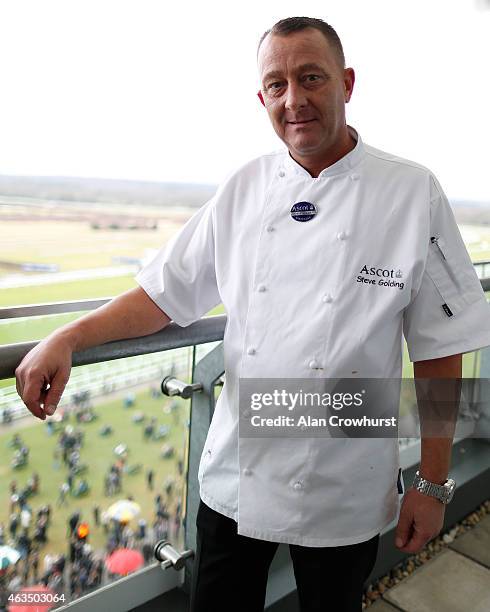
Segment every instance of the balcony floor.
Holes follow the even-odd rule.
[[[429,561],[415,570],[410,576],[387,591],[381,598],[366,608],[373,612],[462,612],[468,610],[475,612],[488,612],[490,608],[490,514],[470,531],[461,536]]]

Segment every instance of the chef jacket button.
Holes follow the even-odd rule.
[[[359,174],[355,173],[354,173],[350,175],[350,179],[353,181],[355,181],[359,179],[360,178]]]
[[[322,298],[322,301],[325,303],[331,303],[333,301],[333,297],[329,294],[325,294]]]
[[[319,363],[314,359],[310,361],[309,364],[310,369],[319,369],[320,367]]]
[[[249,347],[247,350],[248,355],[255,355],[256,351],[257,350],[253,347]]]
[[[266,290],[266,286],[262,284],[260,284],[259,286],[258,284],[257,290],[260,292],[265,292]]]
[[[300,490],[304,487],[303,486],[302,482],[298,481],[293,484],[293,488],[296,490]]]
[[[280,170],[279,173],[279,177],[283,178],[284,176],[285,178],[286,173],[282,170]]]
[[[207,452],[207,453],[210,457],[211,453],[211,449],[208,449]]]
[[[346,239],[347,235],[344,231],[340,231],[337,235],[337,239],[342,241]]]
[[[274,227],[271,225],[267,225],[266,228],[267,232],[272,232],[274,231]]]
[[[246,476],[248,476],[252,474],[252,471],[248,468],[244,468],[243,470],[243,474]]]

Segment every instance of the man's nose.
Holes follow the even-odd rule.
[[[287,110],[295,111],[307,105],[307,101],[305,93],[303,89],[300,84],[296,83],[289,83],[286,94],[285,106]]]

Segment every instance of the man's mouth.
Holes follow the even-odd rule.
[[[315,119],[305,119],[307,120],[290,121],[286,122],[293,125],[302,125],[315,121]]]

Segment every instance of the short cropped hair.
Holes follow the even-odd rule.
[[[341,41],[337,33],[332,26],[321,19],[308,17],[289,17],[281,20],[274,24],[272,28],[264,32],[260,39],[257,50],[257,56],[261,45],[264,40],[269,34],[274,35],[286,36],[291,33],[309,28],[313,28],[321,31],[336,54],[341,68],[345,68],[345,57]]]

